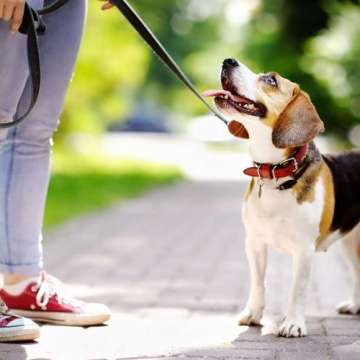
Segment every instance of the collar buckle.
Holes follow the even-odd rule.
[[[292,160],[295,168],[293,171],[294,172],[296,172],[298,170],[299,166],[297,159],[295,157],[291,157],[289,158],[288,158],[284,160],[278,164],[277,163],[275,167],[280,166],[284,166],[286,164],[290,163]]]
[[[280,167],[287,165],[291,162],[293,162],[294,166],[293,174],[298,170],[299,166],[297,159],[295,157],[291,157],[284,160],[283,161],[272,166],[271,173],[272,171],[272,178],[275,184],[277,183],[278,179],[278,178],[276,175],[276,170],[279,166]]]
[[[275,184],[277,183],[278,179],[276,175],[276,170],[279,165],[280,164],[275,164],[272,168],[272,178]]]

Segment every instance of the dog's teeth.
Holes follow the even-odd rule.
[[[247,103],[245,104],[241,104],[241,106],[245,109],[250,110],[254,110],[255,108],[254,104]]]

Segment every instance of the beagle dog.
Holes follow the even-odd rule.
[[[337,156],[325,156],[320,154],[313,141],[318,134],[324,131],[324,125],[309,97],[299,86],[276,73],[256,74],[234,59],[226,59],[223,64],[221,76],[222,90],[208,90],[205,95],[214,98],[218,109],[226,116],[233,119],[229,124],[230,133],[238,137],[248,139],[250,154],[255,165],[244,171],[250,178],[242,213],[246,231],[246,252],[250,269],[251,279],[250,294],[246,305],[240,316],[240,325],[259,325],[261,320],[265,304],[265,288],[264,281],[267,258],[267,247],[271,246],[291,254],[293,261],[293,281],[287,314],[278,331],[279,336],[290,337],[298,337],[307,335],[304,312],[306,293],[313,258],[315,251],[325,251],[336,239],[341,239],[355,275],[354,289],[349,301],[345,302],[337,308],[340,313],[356,314],[360,312],[360,152],[352,152]]]

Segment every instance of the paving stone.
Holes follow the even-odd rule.
[[[334,308],[338,302],[348,298],[350,277],[338,247],[334,245],[327,253],[316,256],[308,297],[308,312],[307,321],[309,336],[301,339],[285,339],[270,335],[262,336],[260,328],[237,327],[237,314],[247,301],[249,286],[249,274],[244,248],[244,229],[241,223],[241,202],[245,184],[240,182],[185,182],[151,192],[140,198],[123,202],[106,209],[71,221],[53,230],[45,236],[46,269],[70,285],[71,291],[84,300],[105,302],[111,306],[115,316],[107,326],[86,329],[48,326],[42,326],[42,335],[38,343],[20,345],[0,344],[0,359],[13,360],[38,359],[64,360],[165,359],[211,359],[318,360],[359,359],[360,317],[347,317],[336,315]],[[285,254],[270,250],[267,277],[267,314],[276,313],[278,322],[285,314],[291,282],[291,258]]]
[[[311,341],[324,344],[337,345],[341,345],[348,344],[352,343],[358,339],[358,336],[333,336],[335,335],[330,336],[326,335],[328,336],[309,336],[306,338],[310,341]]]
[[[236,345],[241,349],[250,350],[255,348],[262,350],[277,350],[281,349],[281,351],[296,352],[308,353],[326,350],[328,347],[326,343],[316,342],[310,340],[300,339],[292,339],[276,340],[276,338],[269,338],[269,341],[266,342],[250,341],[237,342]]]
[[[326,329],[327,336],[328,335],[347,336],[356,336],[360,337],[360,323],[358,328],[353,327],[351,328],[340,327],[338,328],[333,328],[331,327]]]
[[[348,328],[353,328],[358,329],[360,325],[360,318],[359,316],[355,316],[339,315],[340,316],[325,318],[323,319],[323,323],[326,328],[326,329],[331,328],[336,328],[338,329],[343,328],[350,329]]]
[[[351,344],[341,346],[337,346],[333,347],[332,352],[334,360],[359,360],[360,358],[360,342],[358,341]]]
[[[278,352],[276,358],[278,360],[305,360],[304,352]],[[330,360],[329,354],[327,350],[319,352],[311,352],[313,353],[307,355],[307,359],[316,360]]]
[[[248,359],[275,360],[275,352],[271,350],[261,350],[256,348],[245,350],[239,348],[234,346],[228,345],[224,345],[220,347],[201,348],[196,350],[192,350],[182,354],[185,356],[192,358],[203,358],[226,359],[230,358],[237,359]]]

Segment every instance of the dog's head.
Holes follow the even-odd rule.
[[[220,111],[234,120],[229,123],[229,132],[238,137],[245,138],[249,137],[248,129],[255,123],[272,128],[272,141],[275,147],[284,148],[300,146],[313,140],[318,134],[324,130],[324,126],[308,95],[299,89],[298,85],[273,72],[264,74],[255,74],[242,64],[233,59],[226,59],[223,64],[221,75],[222,90],[209,91],[204,95],[215,97],[215,103]]]

